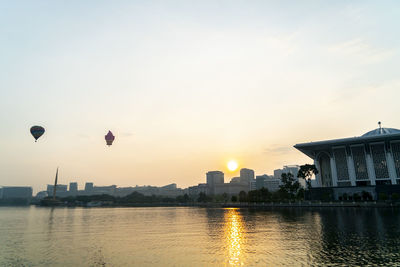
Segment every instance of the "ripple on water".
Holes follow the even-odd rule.
[[[400,212],[396,210],[358,209],[321,209],[317,210],[299,209],[254,210],[244,209],[170,208],[58,208],[54,209],[30,207],[24,208],[12,208],[0,207],[0,266],[204,266],[359,266],[400,266]]]

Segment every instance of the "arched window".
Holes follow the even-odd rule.
[[[340,148],[334,148],[333,150],[335,161],[336,166],[337,174],[338,181],[347,181],[349,180],[349,176],[347,160],[347,156],[346,151],[344,147]]]
[[[321,178],[321,182],[323,187],[329,187],[333,185],[332,180],[331,171],[330,158],[326,153],[322,153],[319,157],[320,172]]]
[[[356,180],[368,180],[369,178],[367,169],[367,165],[365,155],[364,145],[359,145],[361,146],[352,146],[351,148],[354,165],[356,177]]]
[[[369,147],[371,147],[371,153],[373,161],[376,179],[388,179],[389,177],[388,167],[387,165],[386,154],[384,146],[384,144],[373,144]]]
[[[397,178],[400,178],[400,142],[395,142],[391,143],[391,148],[394,162],[397,176]]]

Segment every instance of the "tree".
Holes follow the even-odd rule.
[[[388,197],[386,193],[381,192],[380,194],[379,192],[379,200],[386,201]]]
[[[214,201],[219,203],[224,202],[224,198],[223,195],[214,195],[213,197]]]
[[[185,196],[181,195],[176,197],[176,201],[179,203],[184,203],[185,201],[184,202],[184,197]]]
[[[204,192],[201,192],[199,193],[198,202],[207,202],[207,196]]]
[[[251,190],[253,191],[249,191],[248,194],[248,202],[258,202],[258,190]]]
[[[223,201],[226,203],[228,200],[228,195],[225,191],[222,195]]]
[[[304,188],[300,188],[297,193],[296,198],[299,200],[304,200],[305,196],[305,192]]]
[[[271,197],[272,201],[276,202],[282,199],[281,194],[281,189],[279,189],[279,190],[272,193],[271,192]]]
[[[231,199],[232,202],[237,202],[237,196],[232,196]]]
[[[313,175],[317,175],[318,173],[318,171],[315,165],[311,164],[304,164],[306,165],[301,165],[297,175],[298,179],[299,178],[305,179],[307,187],[307,189],[310,189],[311,187],[311,179]]]
[[[261,200],[262,202],[266,202],[270,200],[271,200],[272,196],[272,195],[267,188],[262,187],[259,191],[260,193]]]
[[[291,199],[292,197],[287,189],[286,189],[282,187],[277,191],[275,192],[274,197],[275,201],[281,201]]]
[[[247,193],[247,201],[250,202],[266,202],[271,200],[271,196],[272,194],[266,188],[262,187],[261,189],[257,190],[252,190]]]
[[[372,197],[370,193],[366,191],[362,191],[361,195],[363,200],[365,201],[372,200]]]
[[[300,188],[300,183],[297,181],[295,179],[292,173],[283,173],[281,177],[282,185],[280,185],[279,193],[281,197],[282,198],[287,199],[285,198],[293,199],[296,197],[297,193]]]
[[[246,202],[247,200],[247,195],[245,191],[240,191],[239,194],[239,201],[242,202]]]

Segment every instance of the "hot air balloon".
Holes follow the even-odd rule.
[[[111,131],[108,131],[107,135],[105,135],[105,139],[108,146],[111,146],[115,138],[115,137],[112,133]]]
[[[35,143],[39,137],[40,138],[43,134],[44,134],[45,130],[43,127],[39,126],[34,126],[32,127],[31,127],[30,131],[32,135],[35,139]]]

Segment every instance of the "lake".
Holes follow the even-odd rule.
[[[0,207],[0,266],[368,266],[400,266],[400,209],[349,208],[324,208],[308,209],[296,208],[260,210],[228,208],[170,207],[122,208],[47,208],[30,206],[32,207]]]

